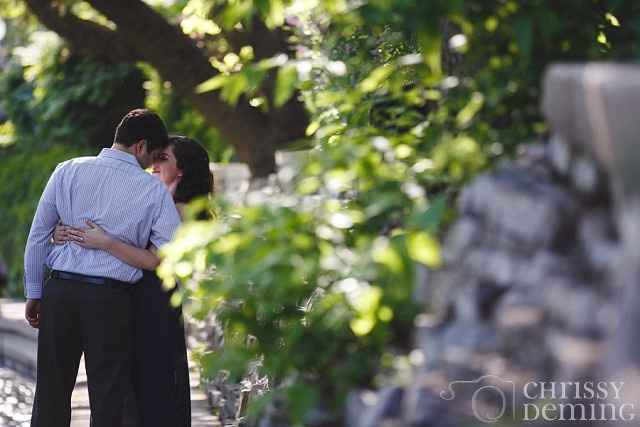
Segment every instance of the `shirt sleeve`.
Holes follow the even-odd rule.
[[[171,196],[163,185],[160,194],[160,205],[151,227],[150,241],[155,247],[160,248],[172,240],[176,231],[180,224],[181,220],[174,202]]]
[[[25,297],[29,299],[40,299],[42,294],[42,289],[45,273],[45,266],[47,257],[52,248],[52,244],[50,241],[51,233],[59,220],[59,216],[56,205],[56,190],[62,169],[63,170],[61,163],[53,173],[50,178],[39,201],[26,244],[24,260],[24,279]]]

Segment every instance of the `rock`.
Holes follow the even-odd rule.
[[[332,412],[326,408],[318,406],[318,407],[313,408],[305,414],[304,425],[310,427],[333,427],[341,423]]]
[[[436,425],[442,427],[460,425],[461,419],[454,420],[446,418],[451,416],[453,411],[448,410],[446,401],[441,398],[439,392],[446,389],[447,383],[443,380],[439,384],[430,383],[429,378],[423,376],[418,379],[417,384],[408,389],[404,403],[403,414],[404,425],[414,427],[428,427]]]
[[[605,277],[618,256],[620,251],[616,242],[617,238],[611,214],[601,210],[586,213],[581,217],[578,229],[581,250],[587,259],[588,263],[594,274]]]
[[[575,336],[594,338],[602,338],[606,331],[605,326],[610,319],[610,308],[605,298],[591,287],[576,286],[571,278],[555,277],[550,277],[545,288],[544,299],[548,317],[551,324]]]
[[[448,263],[455,260],[461,259],[467,249],[477,242],[479,237],[477,233],[479,228],[474,220],[470,217],[463,216],[455,224],[447,235],[445,244],[443,248],[443,259],[445,263]]]
[[[263,394],[269,389],[268,377],[260,375],[261,360],[257,360],[249,363],[247,375],[238,383],[230,381],[227,374],[222,371],[212,378],[207,378],[202,375],[200,379],[206,395],[209,406],[213,409],[222,425],[237,425],[245,414],[246,409],[249,403]],[[223,331],[217,320],[214,312],[201,321],[185,315],[185,328],[190,348],[205,346],[206,350],[211,351],[219,350],[224,344],[224,338]]]
[[[3,397],[2,403],[0,403],[0,425],[5,426],[26,427],[30,426],[31,414],[35,390],[35,385],[33,381],[14,372],[15,371],[0,367],[0,393]]]
[[[547,334],[548,346],[557,368],[556,376],[565,379],[574,379],[582,377],[591,378],[597,373],[597,368],[601,364],[605,354],[606,346],[601,340],[579,337],[569,334],[553,331],[551,331]]]
[[[481,176],[462,192],[459,208],[462,213],[478,219],[483,224],[484,232],[500,236],[506,249],[530,251],[535,248],[548,246],[563,235],[560,231],[570,229],[576,214],[577,207],[575,197],[565,189],[554,185],[543,178],[538,181],[535,177],[527,176],[527,170],[510,166],[494,173]]]
[[[290,427],[289,418],[286,403],[282,399],[274,398],[267,406],[264,414],[257,425],[257,427]]]
[[[420,299],[426,302],[427,312],[416,320],[416,347],[425,360],[417,366],[414,380],[405,388],[401,417],[404,425],[437,427],[462,424],[466,418],[473,425],[474,418],[471,409],[473,387],[448,404],[440,398],[439,391],[451,381],[475,381],[489,374],[523,385],[529,380],[588,378],[602,362],[607,339],[616,323],[616,296],[618,292],[615,277],[621,246],[605,178],[589,158],[573,154],[574,148],[557,139],[548,145],[525,151],[526,158],[479,177],[462,191],[459,202],[460,217],[444,240],[442,270],[425,272],[419,279]],[[354,416],[365,412],[352,397],[347,406]],[[489,413],[499,408],[490,399],[482,403]],[[512,398],[521,403],[525,397],[515,394]]]
[[[534,288],[538,293],[545,282],[550,276],[568,276],[579,277],[581,273],[576,263],[582,261],[569,253],[564,253],[560,254],[551,250],[545,249],[540,249],[530,258],[528,263],[522,263],[518,272],[518,277],[517,286]]]
[[[484,284],[489,284],[500,287],[507,287],[515,283],[520,266],[525,260],[519,258],[518,254],[513,254],[507,251],[499,249],[488,248],[481,246],[469,251],[463,259],[458,268],[463,268],[469,272],[473,272],[474,276]]]
[[[589,198],[595,198],[607,192],[603,185],[606,181],[603,177],[601,172],[593,160],[586,156],[583,155],[576,159],[575,159],[571,167],[570,175],[573,187],[579,192],[581,196]]]
[[[413,300],[418,304],[424,305],[428,303],[430,291],[429,286],[430,278],[432,273],[425,265],[420,263],[416,263],[414,268],[415,270],[414,288],[413,295]]]
[[[424,276],[422,281],[417,281],[415,293],[417,301],[422,301],[428,312],[434,313],[438,313],[443,316],[448,307],[449,295],[456,286],[467,281],[468,277],[462,269],[450,269],[445,268],[434,271],[428,271]]]
[[[397,386],[385,388],[375,393],[369,391],[359,392],[351,392],[348,398],[347,412],[345,418],[345,427],[376,427],[384,425],[399,425],[400,419],[402,415],[402,401],[404,394],[404,388]]]
[[[640,105],[636,102],[640,91],[638,80],[639,66],[632,64],[589,63],[587,64],[554,64],[546,74],[544,80],[543,112],[553,132],[577,149],[595,159],[604,170],[613,174],[614,185],[626,192],[637,194],[638,170],[637,166],[640,161],[640,148],[637,143],[637,119],[640,114]]]
[[[551,171],[550,166],[550,153],[548,147],[548,145],[543,142],[538,142],[520,146],[518,149],[518,155],[514,162],[520,166],[532,169],[536,169],[539,173],[543,173],[547,174]]]
[[[559,135],[555,134],[550,138],[549,145],[550,161],[554,170],[561,175],[568,175],[571,164],[571,152],[567,143]]]

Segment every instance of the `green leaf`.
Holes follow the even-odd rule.
[[[232,345],[227,345],[221,350],[214,352],[209,352],[202,355],[199,361],[204,370],[204,376],[208,378],[213,378],[221,371],[227,371],[231,381],[239,381],[246,372],[246,366],[253,356],[248,349],[244,348],[234,342]]]
[[[371,92],[377,89],[381,86],[382,82],[386,80],[395,70],[394,66],[390,64],[385,64],[380,66],[370,73],[370,75],[360,83],[359,87],[362,92],[366,93]]]
[[[420,210],[415,212],[409,219],[408,226],[414,229],[424,230],[431,233],[436,233],[440,226],[447,211],[447,200],[446,196],[442,195],[436,198],[426,210]]]
[[[409,255],[413,260],[424,264],[432,268],[436,268],[441,265],[440,246],[439,242],[425,232],[413,232],[407,238],[407,247]]]
[[[471,97],[471,98],[467,104],[458,114],[456,118],[456,122],[459,127],[466,127],[471,121],[480,109],[481,109],[484,102],[484,96],[479,92],[474,92]]]
[[[391,272],[396,273],[401,273],[404,267],[402,258],[398,252],[389,244],[384,244],[378,245],[374,249],[372,254],[374,261],[387,267]]]
[[[351,302],[354,308],[360,315],[364,315],[368,316],[371,315],[378,309],[380,301],[382,297],[382,289],[376,286],[368,286]]]
[[[420,43],[423,49],[423,54],[426,64],[429,68],[432,74],[432,79],[438,80],[442,73],[441,60],[442,36],[428,28],[426,31],[422,31],[419,35]]]
[[[382,321],[384,322],[388,322],[392,320],[394,315],[393,309],[388,306],[382,306],[378,311],[378,318]]]
[[[238,233],[228,233],[217,240],[214,245],[214,249],[222,253],[233,253],[243,242],[242,236]]]
[[[195,89],[196,93],[202,93],[211,91],[216,90],[224,86],[228,82],[229,76],[220,74],[198,85]]]
[[[316,192],[320,188],[321,182],[318,177],[313,176],[302,179],[298,186],[298,191],[302,194],[310,194]]]
[[[284,24],[285,14],[285,9],[284,4],[282,0],[270,0],[269,5],[269,9],[265,21],[267,27],[271,29],[282,26]]]
[[[236,104],[240,96],[248,89],[250,84],[247,77],[244,73],[237,73],[231,76],[230,75],[226,84],[221,91],[221,95],[226,101],[232,105]]]
[[[290,412],[294,421],[298,424],[295,425],[302,425],[305,419],[320,399],[317,389],[313,386],[301,383],[297,383],[287,387],[286,392],[289,404]]]
[[[297,69],[292,65],[285,65],[278,70],[278,73],[276,83],[274,99],[274,104],[277,108],[283,105],[295,94],[297,79]]]
[[[259,88],[267,74],[265,70],[250,66],[246,66],[242,71],[245,76],[247,81],[248,91],[253,94]]]
[[[350,322],[350,327],[354,333],[358,336],[363,336],[368,334],[372,331],[376,324],[376,318],[370,314],[369,316],[365,316],[356,318]]]
[[[317,121],[312,121],[308,126],[305,132],[306,136],[312,136],[320,127],[320,123]]]
[[[515,29],[517,42],[521,52],[524,58],[529,59],[531,55],[531,51],[533,43],[533,23],[531,17],[520,17],[515,23]]]
[[[239,22],[249,16],[252,11],[253,5],[251,0],[239,0],[227,5],[219,17],[220,25],[226,30],[230,30]]]

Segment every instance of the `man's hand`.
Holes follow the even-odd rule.
[[[40,299],[27,299],[25,307],[25,317],[30,326],[34,328],[39,328],[40,324]]]

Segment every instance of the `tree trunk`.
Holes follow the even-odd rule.
[[[268,114],[252,107],[242,98],[234,108],[221,100],[217,92],[195,93],[195,87],[219,73],[210,65],[208,56],[192,39],[141,0],[92,0],[88,1],[94,8],[116,24],[118,30],[111,30],[103,26],[79,19],[66,8],[54,0],[26,0],[27,5],[43,24],[67,40],[73,49],[108,58],[114,61],[144,61],[154,66],[164,80],[171,82],[176,93],[188,99],[210,125],[218,129],[225,139],[233,145],[242,162],[247,163],[254,177],[263,177],[275,171],[275,150],[304,135],[308,120],[304,107],[298,99],[293,99],[280,109],[271,108]],[[282,37],[278,37],[278,32],[269,33],[265,26],[255,25],[247,32],[248,40],[260,40],[259,51],[277,53],[284,46]],[[250,32],[255,31],[260,34],[254,35]]]

